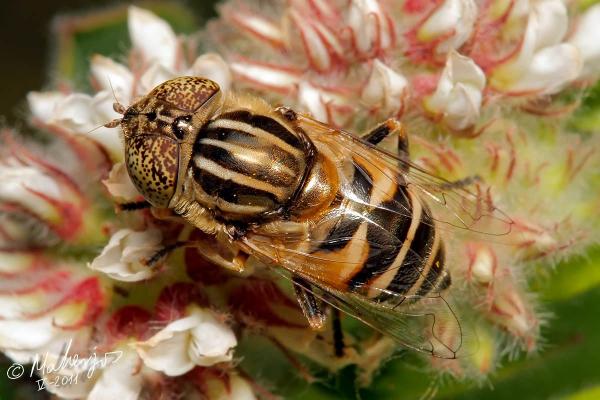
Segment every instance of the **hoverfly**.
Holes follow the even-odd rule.
[[[152,207],[169,209],[209,236],[212,242],[198,244],[207,259],[226,268],[242,271],[250,256],[291,275],[299,303],[312,328],[319,329],[326,323],[321,300],[326,302],[390,336],[403,346],[444,358],[454,358],[461,345],[460,340],[449,343],[435,335],[434,325],[453,325],[460,333],[461,327],[452,309],[441,295],[452,283],[445,262],[443,226],[475,230],[482,226],[486,233],[504,234],[510,223],[492,207],[487,207],[461,185],[436,178],[408,161],[406,134],[398,121],[391,118],[360,138],[284,107],[273,108],[258,98],[232,94],[224,96],[215,82],[199,77],[179,77],[160,84],[147,95],[127,108],[115,103],[115,109],[124,115],[106,126],[122,128],[125,147],[125,163],[133,183]],[[401,145],[398,157],[376,146],[388,135],[398,135]]]

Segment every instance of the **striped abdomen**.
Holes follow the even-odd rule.
[[[305,143],[300,135],[270,116],[257,114],[243,110],[223,114],[203,127],[194,146],[191,167],[197,187],[196,196],[197,200],[223,218],[233,220],[247,220],[281,210],[286,207],[299,186],[306,167]]]
[[[399,179],[394,185],[370,164],[361,164],[360,160],[355,159],[352,163],[353,170],[350,185],[352,193],[351,199],[345,194],[346,199],[339,204],[339,210],[333,210],[332,215],[338,215],[333,226],[320,239],[320,245],[310,253],[315,257],[335,259],[336,255],[347,258],[347,267],[339,268],[333,273],[340,274],[341,284],[339,288],[360,293],[370,298],[383,300],[387,298],[386,292],[401,295],[411,295],[423,296],[432,291],[441,291],[450,285],[450,276],[445,269],[445,253],[439,233],[428,209]]]

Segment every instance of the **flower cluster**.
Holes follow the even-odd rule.
[[[54,371],[43,376],[50,391],[63,398],[221,398],[248,399],[272,396],[250,373],[239,367],[238,342],[248,335],[259,335],[277,346],[307,380],[314,378],[298,357],[334,370],[350,364],[358,364],[364,384],[396,347],[388,338],[347,335],[344,357],[334,356],[331,330],[312,332],[288,289],[258,268],[253,275],[244,277],[220,269],[204,259],[202,248],[188,248],[155,258],[176,242],[205,235],[179,219],[152,210],[120,211],[120,204],[142,200],[126,173],[120,131],[103,126],[120,115],[113,110],[115,99],[126,106],[166,79],[183,75],[205,76],[217,82],[223,90],[251,90],[275,104],[289,105],[331,125],[359,133],[385,118],[398,118],[408,128],[413,162],[453,182],[470,177],[479,202],[500,207],[511,218],[511,232],[497,238],[471,234],[448,236],[448,261],[454,281],[448,295],[461,313],[476,322],[480,344],[474,356],[455,360],[425,359],[434,370],[476,378],[491,373],[506,353],[537,350],[544,318],[530,286],[535,261],[551,262],[585,248],[598,233],[598,191],[589,188],[598,168],[599,139],[570,133],[567,122],[583,90],[600,77],[600,5],[580,12],[559,0],[362,0],[342,1],[298,0],[262,3],[230,0],[221,5],[221,17],[210,23],[201,36],[210,53],[198,55],[194,40],[176,35],[167,23],[146,10],[130,6],[128,20],[132,49],[120,62],[99,55],[92,57],[90,73],[94,94],[61,90],[28,94],[32,125],[49,135],[49,146],[21,142],[14,131],[3,131],[0,159],[0,256],[0,350],[17,362],[29,362],[46,353],[57,358],[68,342],[79,356],[120,351],[121,361],[93,371]],[[75,386],[52,386],[56,374],[84,374]],[[459,335],[440,326],[437,335]]]
[[[435,367],[457,375],[488,374],[503,354],[523,349],[529,352],[536,350],[544,317],[528,285],[534,277],[533,262],[551,263],[593,243],[597,233],[597,191],[588,189],[598,171],[599,138],[584,138],[568,130],[568,119],[577,105],[583,89],[595,83],[600,75],[600,44],[591,38],[599,36],[600,5],[581,11],[560,0],[503,1],[449,0],[416,1],[408,0],[371,0],[333,1],[292,0],[265,7],[263,3],[229,0],[220,7],[221,18],[207,27],[207,41],[227,59],[237,86],[254,91],[276,103],[288,104],[332,125],[359,134],[385,118],[399,118],[408,131],[413,162],[451,181],[480,177],[472,187],[481,202],[503,210],[511,220],[510,233],[499,237],[448,235],[455,296],[474,308],[482,340],[489,332],[491,346],[481,346],[480,357],[458,362],[434,362]]]

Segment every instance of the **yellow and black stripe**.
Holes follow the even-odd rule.
[[[305,151],[306,146],[301,135],[270,116],[258,114],[245,110],[239,110],[223,114],[203,127],[194,145],[192,171],[196,182],[209,201],[208,206],[226,219],[253,219],[284,208],[297,190],[307,167]]]
[[[398,179],[395,186],[384,193],[380,188],[390,182],[388,177],[381,186],[377,174],[369,172],[369,166],[357,158],[349,161],[353,167],[351,183],[345,190],[352,190],[352,200],[340,203],[338,210],[332,210],[331,214],[340,216],[335,224],[319,242],[312,252],[315,257],[335,259],[337,253],[341,257],[347,256],[349,248],[361,246],[368,248],[355,268],[339,269],[340,279],[345,283],[346,289],[380,301],[399,296],[424,296],[433,291],[441,291],[450,285],[450,276],[444,267],[445,255],[443,246],[428,208]],[[362,253],[354,251],[354,255]]]

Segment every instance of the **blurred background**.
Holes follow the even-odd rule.
[[[51,67],[55,64],[54,49],[57,44],[51,32],[56,29],[53,22],[56,15],[69,15],[74,16],[101,8],[107,8],[127,4],[147,5],[160,2],[119,2],[112,0],[61,0],[57,1],[37,0],[14,1],[4,0],[0,2],[0,37],[4,38],[0,44],[2,59],[0,63],[0,113],[8,125],[20,125],[19,119],[25,115],[25,96],[29,90],[39,90],[47,85],[51,78]],[[207,18],[215,15],[214,6],[215,0],[204,0],[202,1],[182,1],[174,4],[184,6],[195,13],[190,17],[199,24]]]

